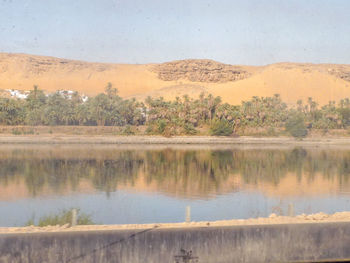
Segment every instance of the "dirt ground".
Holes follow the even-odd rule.
[[[85,144],[108,144],[112,145],[116,144],[141,145],[167,145],[165,144],[172,145],[250,145],[299,146],[311,146],[318,147],[325,146],[350,147],[350,137],[310,137],[300,140],[290,137],[253,137],[249,136],[233,137],[198,136],[177,136],[169,137],[141,135],[133,136],[111,135],[110,134],[100,135],[93,134],[89,135],[84,134],[80,135],[54,134],[26,134],[22,135],[0,134],[0,144]]]

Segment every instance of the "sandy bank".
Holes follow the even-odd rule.
[[[175,136],[170,138],[159,136],[100,136],[96,135],[92,136],[84,135],[0,135],[0,144],[187,144],[230,145],[248,144],[261,145],[267,144],[272,145],[287,145],[314,146],[327,145],[350,146],[350,137],[318,137],[306,138],[302,140],[298,140],[290,137],[250,137],[246,136],[238,137],[224,137],[202,136]]]
[[[111,225],[90,225],[69,227],[69,225],[40,227],[31,226],[25,227],[0,227],[0,234],[21,233],[51,232],[89,231],[112,230],[142,229],[161,228],[185,228],[208,227],[234,226],[245,225],[263,225],[286,224],[319,223],[342,222],[350,222],[350,212],[339,212],[330,215],[321,212],[321,213],[306,215],[304,214],[293,217],[283,216],[279,216],[272,214],[267,218],[237,219],[231,220],[194,222],[184,223],[170,223],[148,224]]]

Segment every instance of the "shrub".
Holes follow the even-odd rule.
[[[223,120],[218,119],[214,119],[210,127],[210,131],[211,135],[216,136],[227,136],[232,135],[233,131],[233,127],[231,123],[226,120],[222,119]]]
[[[194,135],[198,133],[198,132],[193,125],[194,124],[189,123],[185,123],[183,129],[184,129],[184,133],[187,135]]]
[[[136,133],[131,129],[133,128],[129,125],[128,125],[123,129],[122,134],[125,135],[133,135]]]
[[[287,121],[285,125],[286,131],[292,135],[293,137],[301,139],[307,136],[308,132],[303,116],[300,114],[295,114],[297,115],[292,115]]]
[[[57,214],[45,216],[40,218],[37,225],[38,226],[42,227],[47,226],[63,225],[72,223],[72,210],[63,210]],[[91,218],[91,216],[80,212],[80,209],[77,209],[77,225],[93,225],[94,223]],[[26,224],[26,226],[33,225],[35,221],[33,217]]]
[[[167,124],[166,120],[161,119],[157,121],[156,126],[157,131],[159,134],[163,134],[165,131]]]
[[[266,134],[268,135],[266,136],[277,136],[278,135],[274,127],[269,127],[267,130]]]
[[[18,130],[20,129],[15,128],[13,129],[12,130],[12,134],[15,135],[21,135],[22,133],[22,131]]]
[[[27,129],[29,130],[25,130],[23,133],[27,135],[27,134],[31,134],[31,135],[35,134],[35,133],[34,129]]]
[[[167,125],[164,130],[161,134],[162,135],[165,137],[170,137],[176,134],[176,131],[174,127],[170,125]]]
[[[350,109],[348,108],[341,108],[338,110],[341,118],[342,127],[345,128],[349,126],[350,126]]]
[[[146,133],[149,134],[157,134],[162,135],[166,137],[171,137],[171,136],[176,134],[176,129],[174,124],[163,119],[159,119],[149,124],[146,130]]]

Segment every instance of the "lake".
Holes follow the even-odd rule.
[[[339,211],[350,210],[350,148],[315,147],[239,146],[216,147],[212,146],[160,146],[143,145],[139,146],[101,145],[76,146],[58,145],[0,145],[0,226],[22,226],[31,219],[37,220],[43,216],[57,213],[65,209],[78,208],[86,214],[91,215],[93,221],[100,224],[123,224],[138,223],[183,222],[187,205],[191,207],[191,220],[202,221],[258,217],[265,217],[272,213],[288,215],[288,208],[293,207],[295,214],[320,212],[333,213]]]

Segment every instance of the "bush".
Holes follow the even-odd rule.
[[[22,133],[22,131],[18,130],[20,129],[15,128],[13,129],[12,130],[12,134],[15,135],[21,135]]]
[[[31,134],[31,135],[35,134],[35,133],[34,129],[26,129],[26,131],[25,129],[23,133],[27,135],[27,134]]]
[[[162,135],[166,137],[171,137],[171,136],[176,134],[176,129],[174,124],[163,119],[159,119],[154,122],[150,123],[147,128],[146,131],[147,134],[155,134]]]
[[[189,123],[185,123],[183,129],[184,129],[184,133],[187,135],[194,135],[198,133],[198,132],[193,125],[194,124]]]
[[[133,128],[129,125],[128,125],[123,129],[122,134],[125,135],[133,135],[136,133],[131,129]]]
[[[304,119],[302,115],[301,114],[297,114],[295,115],[290,117],[287,121],[285,125],[286,131],[291,135],[296,138],[300,138],[299,139],[306,137],[308,133]]]
[[[58,213],[58,214],[45,216],[39,219],[37,226],[38,226],[42,227],[51,225],[50,226],[70,224],[72,223],[72,210],[62,210],[62,211]],[[82,214],[78,208],[77,211],[77,225],[93,225],[94,223],[91,218],[91,216],[83,213]],[[26,224],[26,226],[35,225],[35,221],[32,217]]]
[[[350,109],[348,108],[341,108],[338,110],[341,118],[342,126],[344,128],[348,127],[349,125],[350,127]]]
[[[278,135],[274,127],[269,127],[267,130],[266,134],[268,135],[266,136],[273,136],[273,137]]]
[[[233,131],[233,127],[231,123],[226,120],[222,119],[223,120],[217,119],[213,121],[210,127],[210,132],[212,136],[227,136],[232,135]]]
[[[176,130],[173,126],[169,125],[167,125],[161,135],[165,137],[172,137],[170,136],[176,135]]]
[[[166,120],[161,119],[159,120],[158,120],[156,125],[157,133],[162,134],[164,133],[166,128],[167,124]]]

